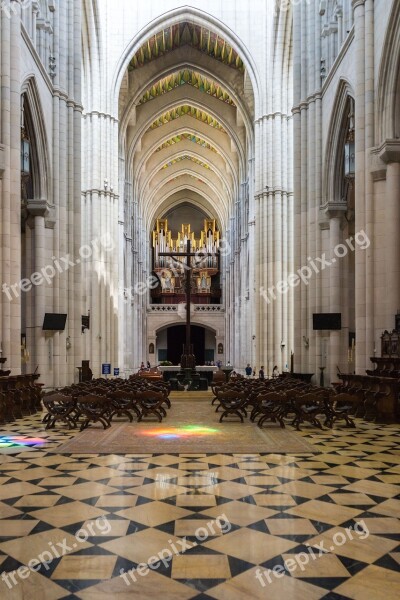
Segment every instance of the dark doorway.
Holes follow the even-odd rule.
[[[183,350],[183,346],[185,342],[186,330],[185,325],[178,325],[168,328],[167,333],[168,357],[168,361],[172,362],[175,366],[180,363]],[[202,327],[192,325],[191,330],[191,337],[197,365],[203,365],[205,360],[205,329]]]

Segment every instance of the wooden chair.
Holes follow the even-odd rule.
[[[286,427],[283,420],[282,409],[284,398],[281,393],[272,391],[270,392],[265,392],[258,395],[256,399],[256,403],[251,414],[251,420],[254,421],[259,416],[258,425],[261,429],[263,425],[268,419],[272,422],[278,421],[282,429]]]
[[[130,422],[133,422],[133,417],[130,411],[133,410],[136,414],[139,420],[141,413],[137,406],[138,401],[135,393],[125,390],[115,390],[117,391],[110,392],[107,397],[110,402],[110,411],[109,416],[110,422],[116,416],[120,416],[124,413],[128,417]]]
[[[331,397],[331,419],[330,424],[331,428],[336,420],[342,419],[346,422],[346,426],[350,427],[355,428],[355,424],[353,420],[350,416],[351,413],[354,412],[357,407],[361,401],[359,396],[351,395],[347,393],[341,393]]]
[[[162,420],[162,416],[166,417],[166,412],[162,405],[165,401],[165,397],[163,393],[152,390],[146,390],[137,392],[136,397],[140,407],[141,413],[138,419],[139,423],[143,418],[152,414],[156,415],[160,423]]]
[[[222,390],[224,384],[221,382],[215,382],[217,383],[212,382],[211,385],[212,392],[214,395],[213,400],[212,398],[211,404],[213,405],[217,402],[218,402],[217,392]]]
[[[166,404],[167,408],[171,408],[171,403],[169,397],[170,389],[165,387],[164,382],[160,385],[159,386],[156,382],[152,382],[148,389],[156,391],[162,393],[164,396],[164,403]]]
[[[222,407],[223,411],[220,418],[219,422],[222,422],[223,418],[231,414],[236,414],[240,419],[243,424],[243,415],[247,417],[247,413],[245,408],[246,396],[244,392],[238,392],[234,390],[227,390],[229,391],[219,392],[217,397],[220,404],[217,408]]]
[[[76,406],[80,417],[83,417],[83,421],[80,430],[81,432],[88,427],[91,422],[95,423],[100,422],[106,430],[111,426],[111,421],[109,415],[109,403],[105,396],[99,396],[92,394],[84,396],[79,396],[76,401]]]
[[[46,430],[49,429],[54,428],[57,421],[63,422],[67,424],[69,429],[76,427],[76,401],[73,397],[64,395],[59,393],[44,396],[43,403],[48,413],[43,417],[43,422],[46,423]]]
[[[292,424],[300,431],[300,424],[303,422],[309,422],[320,429],[323,429],[322,425],[317,417],[323,410],[321,405],[324,403],[324,397],[313,392],[309,392],[299,397],[298,399],[294,400],[294,407],[297,414],[294,419]]]

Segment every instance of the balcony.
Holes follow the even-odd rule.
[[[166,314],[175,312],[180,315],[181,311],[183,315],[186,311],[185,304],[153,304],[148,306],[147,311],[148,314]],[[194,314],[198,313],[203,314],[203,313],[210,314],[221,314],[225,313],[225,309],[222,305],[202,304],[192,304],[192,313]]]

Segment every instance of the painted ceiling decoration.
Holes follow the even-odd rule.
[[[166,124],[171,121],[181,117],[187,115],[205,123],[214,128],[224,133],[227,133],[220,123],[206,112],[189,105],[183,105],[166,112],[153,122],[149,129],[151,130]]]
[[[131,61],[129,69],[133,70],[140,67],[172,50],[186,45],[195,48],[221,62],[244,73],[244,66],[242,61],[239,56],[231,46],[222,38],[208,29],[188,22],[183,22],[172,26],[159,32],[148,40],[136,53]]]
[[[172,138],[166,141],[155,150],[156,153],[164,149],[172,146],[184,140],[187,140],[193,143],[195,143],[213,152],[218,154],[218,151],[210,144],[201,138],[197,136],[190,133],[184,133],[175,136]]]
[[[143,104],[157,97],[169,92],[178,87],[184,85],[190,85],[230,105],[235,106],[235,104],[226,91],[221,86],[197,72],[189,69],[183,69],[162,79],[148,90],[146,92],[139,102],[139,104]]]
[[[187,174],[183,175],[181,174],[168,180],[167,184],[172,183],[170,182],[176,181],[184,177],[189,177],[194,180],[204,185],[206,185],[204,181],[201,179],[191,174]]]
[[[189,155],[182,155],[170,161],[163,166],[162,169],[166,169],[171,166],[175,164],[184,160],[189,160],[207,169],[208,169],[212,170],[208,164],[196,158]]]

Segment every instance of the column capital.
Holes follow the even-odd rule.
[[[379,150],[379,158],[386,164],[390,163],[394,163],[400,162],[400,139],[387,139],[381,146]]]
[[[44,217],[48,217],[52,208],[54,210],[54,206],[50,204],[44,199],[39,200],[29,199],[26,204],[26,207],[29,214],[35,217],[37,216]]]
[[[348,209],[347,202],[340,201],[336,202],[332,201],[333,202],[328,202],[322,207],[324,213],[329,220],[336,218],[341,219]]]
[[[365,4],[365,0],[352,0],[352,6],[353,10],[354,10],[360,6],[364,6]]]
[[[340,202],[329,202],[319,207],[319,214],[318,223],[320,230],[329,230],[331,220],[335,218],[341,219],[345,214],[347,210],[347,203]]]

